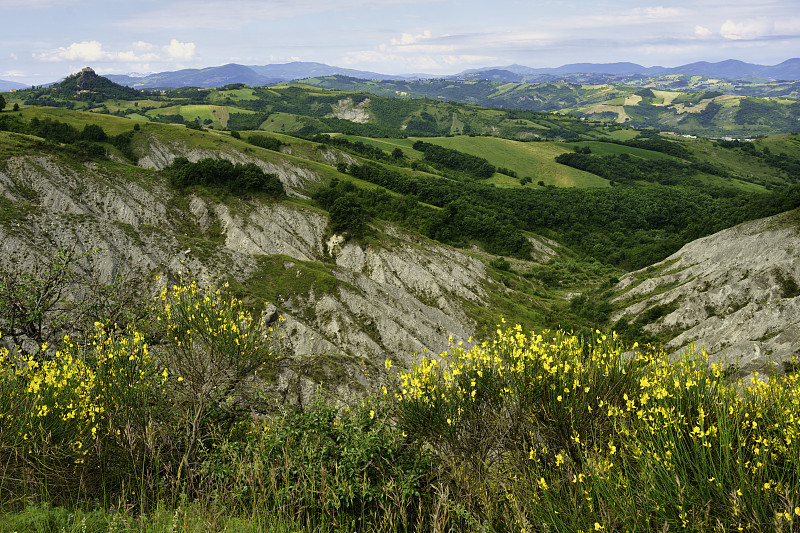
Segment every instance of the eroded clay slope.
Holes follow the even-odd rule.
[[[634,320],[660,304],[660,311],[650,313],[651,317],[664,315],[644,327],[649,331],[661,334],[670,339],[666,345],[677,352],[692,346],[697,350],[705,349],[713,358],[733,367],[742,375],[758,372],[782,371],[792,355],[800,352],[800,211],[796,210],[767,218],[746,223],[689,243],[667,259],[650,267],[626,275],[617,286],[618,295],[614,301],[623,308],[613,317]]]

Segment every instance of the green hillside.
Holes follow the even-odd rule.
[[[210,90],[187,87],[158,93],[137,91],[117,85],[99,76],[82,73],[70,78],[58,86],[18,91],[8,101],[25,105],[60,106],[120,115],[139,114],[164,122],[191,122],[222,129],[257,129],[306,135],[334,131],[369,136],[440,136],[450,134],[476,134],[518,139],[567,139],[583,136],[606,138],[622,135],[618,129],[603,130],[551,112],[566,113],[593,121],[670,131],[681,134],[720,137],[751,138],[797,131],[800,105],[793,92],[766,84],[764,91],[736,92],[737,87],[704,77],[655,77],[653,83],[616,83],[577,83],[558,81],[539,83],[444,80],[440,79],[412,81],[355,79],[341,76],[319,77],[273,87],[241,87]],[[361,117],[350,121],[353,112]]]
[[[593,83],[589,77],[584,84],[571,82],[507,83],[489,81],[427,80],[416,81],[364,80],[339,76],[304,79],[307,84],[339,90],[371,92],[378,95],[408,98],[428,98],[495,107],[551,112],[560,111],[604,122],[630,124],[637,127],[676,131],[688,134],[711,136],[756,137],[764,135],[797,131],[800,114],[796,84],[758,85],[764,89],[736,92],[738,86],[697,76],[686,81],[679,76],[665,77],[670,83],[646,83],[636,78],[645,87],[625,86],[634,79],[622,79],[613,83]]]
[[[290,157],[300,166],[315,165],[326,178],[314,203],[327,211],[341,195],[364,207],[369,220],[394,222],[438,240],[460,246],[477,245],[495,254],[525,258],[530,252],[526,234],[541,232],[583,254],[628,269],[666,257],[687,241],[738,222],[791,207],[794,196],[783,189],[797,184],[800,145],[796,134],[773,136],[746,143],[687,138],[553,113],[491,108],[428,99],[394,98],[300,85],[206,90],[184,88],[158,93],[138,93],[130,101],[118,94],[106,101],[90,103],[92,112],[72,110],[66,98],[58,108],[23,103],[20,112],[2,114],[2,129],[36,135],[88,157],[116,154],[133,163],[147,150],[149,136],[156,133],[192,146],[253,151],[269,159]],[[633,115],[646,108],[716,124],[717,116],[752,117],[749,122],[764,122],[794,105],[786,101],[759,100],[704,93],[675,93],[604,85],[579,87],[562,82],[540,86],[562,100],[593,95]],[[413,149],[418,139],[448,149],[449,159],[479,158],[494,169],[494,174],[478,178]],[[506,96],[524,89],[520,84],[504,84],[493,89]],[[357,184],[351,192],[327,183],[332,177]],[[107,138],[82,132],[87,125],[98,125]],[[247,140],[260,134],[274,140],[266,143]],[[373,196],[376,188],[387,191],[385,196]],[[41,93],[56,102],[60,95]],[[26,98],[26,91],[19,91],[14,98]],[[304,191],[313,198],[318,190]]]
[[[505,168],[515,172],[519,178],[530,177],[532,181],[527,187],[537,186],[539,181],[543,181],[545,185],[554,185],[560,187],[608,187],[608,181],[595,175],[555,163],[555,157],[570,150],[557,143],[526,143],[489,137],[459,137],[425,139],[426,141],[474,155],[483,157],[499,168]],[[487,182],[507,186],[519,186],[519,180],[509,181],[506,176],[497,173]]]
[[[727,374],[688,358],[674,365],[663,349],[632,347],[606,331],[616,327],[642,344],[658,341],[640,320],[613,322],[615,287],[623,273],[661,261],[690,241],[749,220],[800,207],[800,133],[787,133],[746,141],[695,139],[553,114],[296,87],[202,91],[192,89],[75,105],[23,105],[19,111],[0,112],[0,235],[48,266],[60,260],[93,261],[97,241],[108,247],[98,262],[122,270],[131,265],[149,268],[140,278],[112,278],[112,285],[76,278],[90,295],[74,304],[76,320],[63,320],[60,299],[49,329],[59,353],[22,359],[0,346],[0,453],[6,474],[0,477],[0,530],[130,531],[196,529],[320,530],[428,530],[432,515],[449,530],[518,530],[533,521],[563,529],[653,531],[692,522],[705,531],[710,517],[735,524],[744,500],[755,530],[771,528],[777,512],[792,513],[784,498],[797,483],[796,461],[797,372],[770,385],[754,379],[756,393],[728,383]],[[27,306],[41,270],[15,277],[11,270],[24,262],[14,257],[0,266],[0,322],[15,328],[13,299]],[[711,449],[760,454],[757,470],[713,454],[699,464],[693,459]],[[699,107],[730,100],[656,94],[659,105]],[[431,363],[416,333],[419,322],[443,341]],[[465,323],[480,345],[446,338]],[[666,305],[643,310],[643,320],[665,316]],[[87,249],[57,251],[56,236]],[[196,282],[176,270],[217,276]],[[348,351],[333,343],[349,335],[355,340]],[[795,298],[798,286],[787,278],[782,289]],[[141,287],[164,287],[156,301]],[[25,325],[47,314],[35,307]],[[308,352],[289,353],[290,340]],[[688,492],[699,485],[712,496]],[[769,439],[768,451],[751,453]],[[637,107],[626,96],[620,107]]]

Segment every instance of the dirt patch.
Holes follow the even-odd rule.
[[[629,106],[635,106],[639,104],[642,100],[642,97],[638,95],[631,95],[627,97],[626,98],[624,104],[624,105]]]
[[[615,120],[616,123],[624,123],[630,119],[630,118],[625,111],[624,106],[612,106],[604,104],[600,104],[593,106],[586,111],[587,114],[610,112],[618,114]]]
[[[220,124],[223,128],[227,128],[228,122],[230,115],[227,107],[212,105],[208,105],[209,109],[214,117]]]

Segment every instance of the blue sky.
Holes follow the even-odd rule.
[[[471,68],[516,63],[533,67],[553,67],[568,63],[629,61],[647,65],[675,66],[691,62],[733,59],[772,65],[800,55],[800,0],[659,0],[570,0],[216,0],[0,0],[0,79],[29,84],[53,82],[88,65],[100,73],[143,73],[220,65],[232,62],[249,65],[309,61],[392,74],[421,73],[451,74]]]

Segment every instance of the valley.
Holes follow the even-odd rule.
[[[426,530],[431,515],[455,530],[473,530],[481,519],[498,531],[521,527],[522,520],[580,523],[549,514],[570,501],[600,526],[596,502],[613,502],[617,523],[638,531],[680,522],[680,511],[658,507],[681,486],[713,487],[710,477],[725,477],[725,503],[730,487],[758,475],[747,504],[752,522],[765,525],[775,515],[773,480],[796,480],[796,419],[776,414],[779,407],[795,410],[800,346],[800,232],[800,137],[795,126],[797,101],[634,87],[508,84],[490,89],[520,103],[573,99],[568,110],[512,109],[419,96],[406,80],[402,99],[369,92],[400,90],[399,81],[364,82],[352,92],[340,76],[287,84],[136,91],[85,70],[57,86],[3,93],[8,106],[0,115],[0,338],[0,412],[10,423],[0,427],[0,494],[9,500],[38,488],[35,473],[46,471],[55,503],[105,491],[129,505],[118,516],[151,516],[169,523],[160,502],[195,498],[184,522],[219,503],[201,502],[203,494],[223,495],[234,509],[266,508],[296,529],[316,521],[324,531],[365,530]],[[711,438],[761,464],[737,469],[732,461],[695,462]],[[50,308],[25,295],[59,288]],[[448,80],[453,94],[485,83]],[[721,503],[711,511],[727,520],[734,512]],[[661,484],[642,478],[643,470],[663,477]],[[694,504],[692,520],[701,520],[703,504]],[[749,452],[769,438],[769,452]],[[53,434],[67,445],[47,446]],[[661,125],[679,116],[668,134]]]
[[[103,249],[103,278],[136,265],[150,274],[176,272],[183,249],[193,253],[183,258],[198,275],[224,268],[240,293],[298,317],[295,354],[309,348],[307,331],[314,331],[316,351],[333,351],[375,359],[389,354],[407,359],[413,352],[440,350],[442,331],[458,331],[464,338],[490,331],[501,315],[532,328],[610,328],[620,311],[599,287],[625,273],[662,260],[690,241],[740,223],[797,207],[800,140],[796,134],[776,134],[750,142],[692,139],[547,113],[484,108],[448,102],[386,98],[306,86],[195,88],[141,94],[85,71],[53,88],[8,94],[23,104],[19,112],[2,116],[6,212],[41,214],[37,217],[5,215],[6,228],[26,228],[22,235],[41,235],[42,228],[55,227],[63,233],[29,241],[7,232],[7,245],[25,255],[51,252],[78,242],[82,250]],[[248,199],[202,187],[174,191],[159,177],[179,157],[194,162],[209,158],[252,164],[280,180],[288,196],[283,201]],[[267,279],[257,270],[267,264],[274,277],[278,262],[304,261],[327,288],[320,295],[314,281],[265,292],[246,280]],[[107,185],[122,176],[136,184],[135,192],[102,186],[95,194],[114,198],[121,211],[99,212],[69,190],[87,191],[87,178]],[[368,310],[356,301],[377,290],[383,295],[372,302],[407,298],[418,319],[387,316],[399,303]],[[360,213],[358,227],[326,221],[334,203],[343,202]],[[458,282],[431,270],[442,254],[470,276]],[[478,178],[459,168],[470,156],[489,170]],[[418,340],[410,346],[390,338],[415,323],[404,335]],[[42,166],[56,169],[56,178],[41,170],[34,186],[31,171]],[[437,146],[444,150],[437,158],[417,146]],[[74,99],[71,92],[78,86],[94,89]],[[96,127],[100,133],[92,143],[84,132]],[[93,221],[93,229],[64,220]],[[309,311],[318,304],[331,309],[323,314]],[[43,98],[59,107],[30,105]],[[367,320],[373,335],[357,333]],[[147,190],[147,210],[140,202]]]

